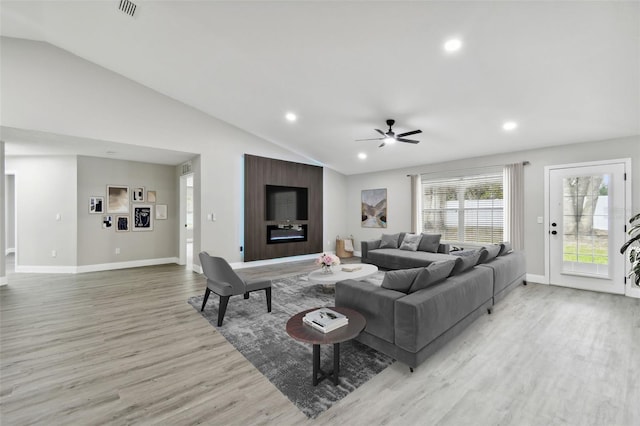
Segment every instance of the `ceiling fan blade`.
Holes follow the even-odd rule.
[[[400,142],[410,143],[415,144],[419,143],[420,141],[410,139],[400,138],[395,139]]]
[[[385,142],[383,142],[383,143],[379,145],[379,149],[380,148],[385,146]]]
[[[363,141],[378,140],[383,140],[383,138],[373,138],[369,139],[359,139],[354,141]]]
[[[387,135],[383,132],[383,131],[379,129],[374,129],[384,137],[385,136]]]
[[[401,137],[408,136],[421,133],[423,132],[420,130],[415,130],[413,131],[402,133],[397,135],[397,137]]]

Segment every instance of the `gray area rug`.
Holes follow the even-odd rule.
[[[202,314],[229,342],[303,412],[310,418],[314,418],[393,363],[393,359],[355,341],[341,343],[340,348],[340,381],[337,387],[329,380],[324,380],[317,387],[312,386],[312,346],[292,339],[286,332],[286,323],[291,316],[305,309],[334,305],[334,294],[323,292],[320,286],[308,282],[306,274],[274,280],[272,284],[272,313],[267,313],[266,301],[264,292],[253,292],[247,301],[241,296],[235,296],[230,299],[222,328],[217,326],[219,297],[212,293]],[[321,365],[326,372],[332,369],[333,345],[321,345]],[[203,295],[189,298],[188,303],[200,313]],[[380,272],[368,279],[372,285],[380,285],[384,273]]]

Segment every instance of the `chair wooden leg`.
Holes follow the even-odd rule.
[[[206,292],[205,293],[203,302],[201,310],[202,311],[204,310],[205,306],[211,291],[209,288],[206,288]]]
[[[227,306],[230,296],[220,296],[220,300],[218,318],[218,326],[222,326],[223,320],[226,310]]]
[[[271,307],[271,289],[270,287],[265,289],[266,296],[267,302],[268,312],[271,312],[272,308]]]

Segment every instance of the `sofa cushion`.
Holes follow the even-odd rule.
[[[494,244],[496,245],[491,245],[483,247],[480,251],[481,252],[480,257],[477,264],[483,264],[491,261],[497,257],[499,253],[502,248],[500,244]]]
[[[437,253],[441,237],[441,234],[428,234],[422,233],[422,237],[418,246],[418,251]]]
[[[380,248],[398,248],[398,244],[399,234],[382,234],[380,246]]]
[[[508,242],[505,242],[501,244],[501,249],[498,255],[499,256],[503,256],[509,254],[513,251],[512,247],[512,243]]]
[[[382,283],[381,287],[392,290],[400,291],[404,293],[408,293],[416,278],[425,268],[414,268],[412,269],[404,269],[386,272]]]
[[[479,250],[469,250],[463,255],[459,255],[451,272],[451,276],[457,275],[465,272],[472,268],[476,265],[481,254]]]
[[[455,259],[453,256],[447,254],[416,251],[417,252],[397,249],[385,248],[381,249],[371,250],[368,254],[367,262],[372,263],[384,268],[393,269],[404,269],[420,267],[425,267],[436,261]]]
[[[434,262],[422,270],[413,283],[408,293],[412,293],[424,289],[446,279],[451,272],[456,262],[455,260],[446,260],[444,261]]]
[[[416,251],[421,240],[422,235],[410,234],[408,233],[404,235],[404,238],[399,248],[402,250],[412,251]]]

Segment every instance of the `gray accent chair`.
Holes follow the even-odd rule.
[[[249,292],[264,290],[266,295],[268,313],[271,312],[271,280],[260,279],[256,280],[245,281],[236,274],[226,260],[220,257],[215,257],[211,256],[206,252],[200,252],[199,257],[204,274],[207,280],[207,286],[201,310],[203,311],[207,302],[210,293],[213,292],[220,297],[217,326],[222,326],[223,321],[229,299],[231,296],[240,295],[244,295],[244,299],[249,299]]]

